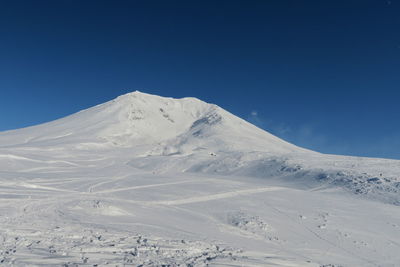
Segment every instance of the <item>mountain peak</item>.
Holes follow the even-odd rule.
[[[175,102],[188,102],[192,103],[194,102],[201,103],[204,105],[212,105],[205,102],[197,98],[193,97],[176,98],[170,97],[166,97],[153,94],[147,93],[137,90],[134,91],[130,92],[119,96],[112,101],[126,100],[130,101],[128,100],[138,99],[144,101],[154,101],[152,102],[157,101],[161,102],[165,104]]]
[[[16,131],[21,136],[20,143],[30,143],[39,142],[52,145],[61,141],[80,148],[82,143],[97,143],[110,148],[115,146],[134,147],[146,145],[154,148],[158,151],[167,149],[176,153],[191,153],[199,149],[228,150],[250,151],[259,150],[267,152],[284,153],[302,150],[266,132],[215,105],[204,102],[196,98],[184,98],[178,99],[149,94],[138,91],[130,93],[120,96],[113,100],[53,122]],[[18,139],[13,138],[14,143]]]
[[[159,97],[158,95],[152,94],[147,93],[139,91],[140,90],[136,90],[131,92],[130,92],[117,97],[117,98],[130,97]]]

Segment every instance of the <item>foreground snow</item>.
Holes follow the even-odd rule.
[[[0,133],[0,264],[21,266],[32,265],[100,266],[104,265],[165,266],[342,266],[396,266],[400,261],[400,208],[400,161],[324,155],[293,146],[251,125],[216,106],[191,98],[179,100],[148,95],[136,92],[63,119],[35,127]]]

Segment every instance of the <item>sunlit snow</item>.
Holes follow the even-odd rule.
[[[32,127],[0,133],[0,263],[4,265],[25,266],[123,266],[257,266],[397,266],[400,262],[400,161],[391,160],[325,155],[294,146],[252,125],[217,106],[192,98],[174,99],[134,92],[56,121]]]

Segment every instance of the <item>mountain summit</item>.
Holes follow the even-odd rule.
[[[171,153],[189,153],[201,149],[211,149],[254,151],[253,150],[276,153],[286,153],[304,150],[288,143],[262,130],[215,105],[206,103],[196,98],[188,98],[176,99],[157,96],[137,91],[120,96],[113,100],[82,111],[62,119],[32,127],[0,134],[0,145],[32,145],[36,144],[47,145],[65,144],[76,145],[90,143],[105,147],[110,146],[131,147],[164,143],[166,151],[171,149]]]

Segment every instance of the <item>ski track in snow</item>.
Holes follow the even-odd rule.
[[[229,198],[240,196],[252,195],[253,194],[259,193],[279,190],[279,188],[273,187],[269,187],[265,188],[260,188],[243,190],[239,190],[232,192],[228,192],[210,195],[199,197],[192,197],[184,199],[172,200],[166,201],[150,202],[150,204],[172,205],[180,205],[193,203],[210,201]]]
[[[397,266],[400,261],[400,165],[399,161],[325,155],[299,148],[263,131],[216,106],[193,98],[171,99],[135,92],[53,122],[19,130],[0,133],[0,265],[9,266],[299,266]]]

